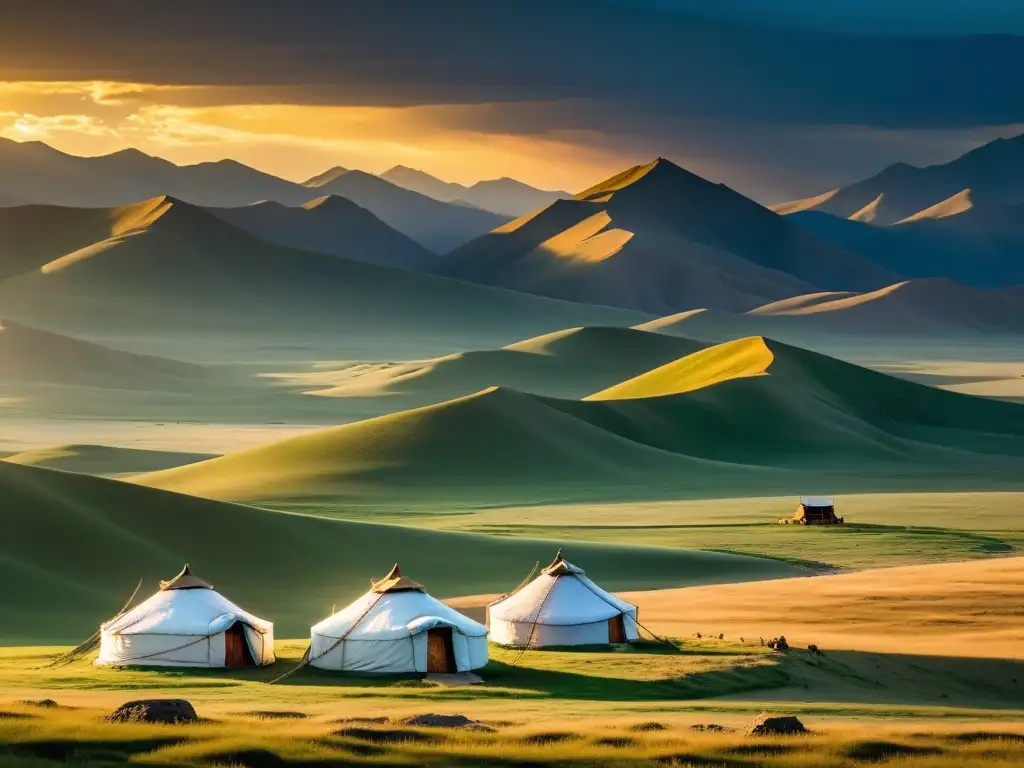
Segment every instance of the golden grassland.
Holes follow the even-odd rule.
[[[891,568],[808,578],[622,593],[623,597],[640,607],[641,621],[655,632],[674,636],[713,635],[724,634],[730,638],[768,638],[781,635],[800,645],[815,644],[823,648],[876,653],[949,657],[951,662],[971,658],[1016,659],[1024,669],[1024,557]],[[466,597],[449,602],[479,619],[487,597]],[[1024,701],[1024,676],[1020,677],[1021,695]]]

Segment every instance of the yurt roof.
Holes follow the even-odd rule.
[[[834,496],[800,496],[800,505],[807,507],[827,507],[834,506]]]
[[[133,609],[105,623],[102,627],[102,632],[126,635],[147,634],[178,635],[211,635],[223,631],[239,621],[262,633],[272,629],[273,624],[248,613],[216,591],[209,588],[163,588]]]
[[[469,636],[483,636],[487,634],[486,627],[451,608],[428,594],[422,585],[403,576],[396,565],[386,577],[372,584],[372,589],[346,607],[312,627],[311,632],[325,637],[358,640],[390,640],[408,637],[433,627],[452,627]]]
[[[379,594],[383,594],[391,592],[408,591],[425,591],[422,585],[403,575],[397,562],[385,577],[379,580],[371,582],[371,592]]]
[[[166,590],[203,589],[213,589],[213,585],[194,575],[191,570],[189,564],[185,564],[183,568],[176,576],[169,580],[164,581],[160,581],[160,590]]]
[[[532,623],[555,626],[570,626],[604,621],[624,613],[635,614],[636,607],[604,590],[588,578],[582,569],[565,560],[559,552],[553,562],[535,579],[518,591],[491,604],[489,610],[491,618],[518,623]]]
[[[561,550],[559,550],[551,564],[544,568],[542,573],[550,575],[561,575],[574,574],[581,575],[585,574],[583,569],[568,562],[564,558]]]

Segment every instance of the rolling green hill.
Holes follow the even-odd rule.
[[[391,411],[396,410],[396,398],[406,407],[418,406],[471,394],[492,386],[507,387],[555,397],[577,398],[593,392],[595,388],[613,384],[700,349],[704,345],[687,339],[625,328],[591,326],[568,329],[525,340],[499,349],[464,352],[424,361],[398,364],[362,364],[341,369],[279,376],[309,393],[330,397],[357,398],[383,398],[380,402]]]
[[[94,475],[132,474],[157,471],[213,458],[211,454],[197,454],[173,451],[161,451],[98,445],[81,444],[56,446],[23,452],[8,456],[3,460],[16,464]]]
[[[378,505],[394,502],[487,504],[795,492],[808,486],[863,491],[937,484],[1019,483],[1024,450],[1024,407],[932,389],[774,341],[754,337],[703,350],[580,401],[537,396],[498,387],[449,402],[326,430],[242,453],[136,478],[141,484],[221,499],[286,501],[332,499]]]
[[[213,378],[212,372],[200,366],[159,357],[130,353],[62,335],[51,333],[0,319],[0,384],[18,383],[27,385],[48,384],[124,390],[175,390]]]
[[[3,532],[0,538],[0,576],[9,588],[0,606],[0,641],[11,643],[67,643],[86,638],[125,601],[140,577],[144,579],[143,597],[186,562],[234,601],[275,623],[277,637],[307,637],[309,626],[364,591],[370,577],[379,577],[396,561],[438,597],[512,590],[538,560],[547,561],[558,547],[554,542],[503,538],[329,520],[222,503],[158,491],[116,481],[0,462]],[[769,578],[803,574],[800,568],[767,559],[656,548],[578,544],[568,551],[608,588],[620,590]]]

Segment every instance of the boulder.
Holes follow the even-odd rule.
[[[796,716],[779,716],[762,714],[749,724],[745,731],[746,735],[755,736],[786,735],[808,734],[808,730]]]
[[[106,720],[113,722],[126,722],[172,724],[179,724],[199,722],[200,719],[191,703],[183,699],[145,699],[127,702],[116,709]]]

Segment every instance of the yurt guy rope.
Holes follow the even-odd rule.
[[[51,668],[69,665],[83,657],[96,648],[102,638],[102,627],[85,641],[70,651],[56,658],[46,667]],[[128,600],[122,607],[117,614],[105,623],[116,620],[128,612],[143,583],[143,579],[140,578],[139,582]]]
[[[311,657],[312,647],[312,640],[306,649],[300,662],[292,669],[273,680],[269,681],[269,684],[275,684],[288,677],[318,659],[322,658],[330,653],[342,644],[345,640],[361,623],[376,606],[387,593],[382,591],[377,597],[367,608],[352,625],[349,629],[344,632],[328,649],[315,657]]]
[[[531,630],[526,643],[511,665],[512,667],[516,667],[532,643],[540,617],[546,602],[558,581],[559,577],[555,576],[549,585],[538,607],[531,626]]]

